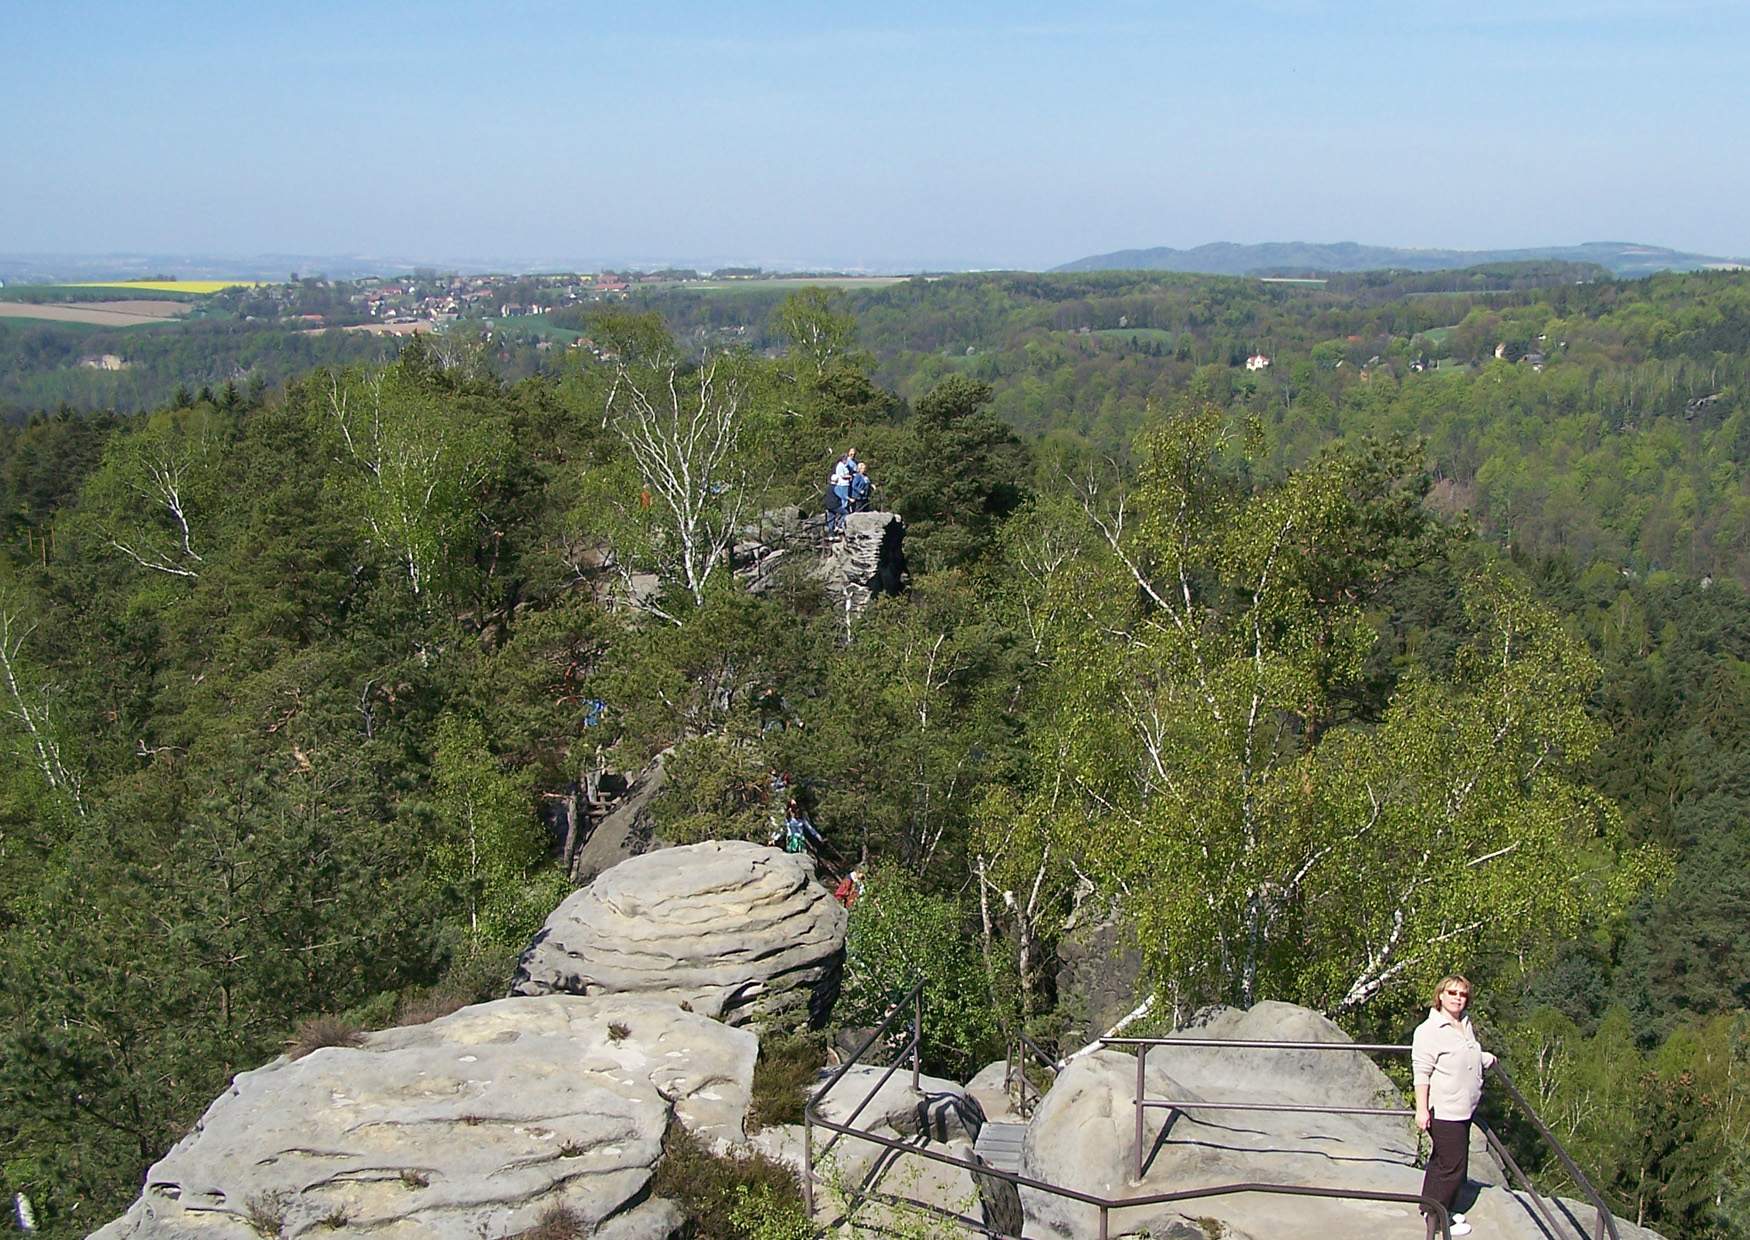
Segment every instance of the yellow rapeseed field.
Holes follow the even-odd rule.
[[[86,282],[66,285],[62,287],[93,288],[107,288],[191,294],[211,294],[227,288],[239,286],[255,287],[265,282],[240,280],[173,280],[169,281],[128,281]]]

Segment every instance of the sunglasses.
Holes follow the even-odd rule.
[[[1454,989],[1449,989],[1444,992],[1447,995],[1468,998],[1470,992],[1464,990]]]

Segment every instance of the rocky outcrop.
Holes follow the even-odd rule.
[[[571,870],[573,881],[584,885],[627,859],[664,846],[656,837],[652,810],[654,802],[666,785],[665,762],[670,751],[664,750],[636,776],[612,808],[591,828],[572,861]]]
[[[753,1035],[657,1000],[628,996],[511,998],[467,1008],[430,1024],[371,1033],[356,1047],[330,1047],[241,1074],[181,1142],[149,1171],[144,1192],[127,1214],[96,1233],[97,1240],[257,1240],[266,1233],[288,1238],[368,1233],[379,1240],[493,1240],[527,1228],[553,1207],[566,1207],[589,1235],[609,1240],[664,1240],[680,1225],[679,1211],[647,1191],[668,1124],[674,1119],[713,1142],[741,1140],[757,1043]]]
[[[827,554],[812,575],[822,583],[829,596],[849,610],[860,611],[878,594],[897,594],[903,589],[907,578],[903,549],[904,523],[895,513],[864,512],[848,514],[843,539],[828,544]]]
[[[704,1015],[771,1028],[793,1028],[824,1023],[839,989],[848,914],[817,880],[810,859],[743,841],[713,841],[640,855],[616,865],[559,905],[521,957],[512,986],[512,994],[646,994],[659,996]]]
[[[1021,1171],[1029,1177],[1114,1199],[1227,1184],[1257,1182],[1416,1194],[1423,1178],[1417,1163],[1418,1134],[1404,1118],[1210,1109],[1144,1111],[1145,1173],[1133,1179],[1135,1057],[1100,1050],[1075,1060],[1060,1075],[1031,1118],[1023,1146]],[[1169,1046],[1151,1049],[1146,1066],[1147,1097],[1202,1102],[1283,1102],[1356,1107],[1402,1106],[1401,1094],[1367,1056],[1333,1051],[1273,1051]],[[1113,1210],[1109,1234],[1205,1236],[1203,1220],[1215,1219],[1226,1237],[1422,1234],[1414,1205],[1244,1193],[1201,1199],[1172,1206]],[[1267,1002],[1244,1012],[1219,1008],[1181,1036],[1246,1040],[1348,1042],[1341,1030],[1316,1012]],[[1460,1201],[1478,1231],[1503,1240],[1549,1240],[1526,1201],[1501,1187],[1493,1160],[1472,1151],[1473,1201]],[[1097,1208],[1037,1190],[1022,1190],[1029,1238],[1074,1238],[1098,1234]],[[1618,1222],[1624,1240],[1653,1234]]]
[[[1080,1046],[1100,1036],[1134,1008],[1146,987],[1142,979],[1142,960],[1133,925],[1117,916],[1097,921],[1083,921],[1063,936],[1058,946],[1059,969],[1055,978],[1059,1004],[1069,1021],[1064,1041]]]
[[[810,578],[818,582],[833,601],[853,611],[861,611],[878,594],[899,594],[908,580],[903,548],[904,524],[897,514],[886,512],[849,513],[843,539],[827,539],[821,517],[805,518],[793,507],[764,514],[760,523],[744,531],[733,552],[737,573],[753,592],[763,592],[774,586],[783,565],[802,562]]]

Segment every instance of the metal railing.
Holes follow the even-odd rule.
[[[1141,1180],[1149,1150],[1145,1143],[1145,1115],[1150,1108],[1186,1112],[1200,1109],[1284,1113],[1370,1115],[1401,1118],[1415,1115],[1412,1109],[1387,1107],[1346,1107],[1321,1105],[1147,1098],[1146,1093],[1146,1060],[1151,1047],[1297,1051],[1337,1051],[1410,1055],[1412,1048],[1406,1045],[1333,1042],[1275,1041],[1170,1037],[1162,1038],[1102,1038],[1102,1045],[1135,1047],[1135,1065],[1133,1177]],[[1498,1062],[1490,1069],[1595,1211],[1593,1240],[1620,1240],[1613,1213],[1555,1136],[1542,1121]],[[1499,1137],[1480,1116],[1475,1119],[1488,1147],[1533,1205],[1553,1238],[1569,1234],[1550,1205],[1518,1164]]]
[[[885,1151],[852,1197],[909,1202],[948,1216],[996,1240],[1022,1240],[1012,1233],[995,1232],[978,1220],[871,1189],[887,1156],[908,1155],[966,1170],[974,1178],[1001,1182],[1081,1203],[1098,1211],[1098,1240],[1110,1240],[1110,1217],[1113,1210],[1143,1208],[1245,1193],[1396,1203],[1419,1206],[1429,1218],[1429,1233],[1451,1240],[1451,1218],[1444,1204],[1423,1195],[1337,1187],[1246,1182],[1111,1199],[1042,1180],[853,1127],[872,1099],[909,1057],[914,1091],[919,1079],[922,1021],[921,982],[896,1003],[860,1047],[812,1094],[804,1108],[804,1198],[811,1217],[815,1208],[815,1162],[813,1129],[817,1127],[835,1134],[820,1148],[822,1157],[845,1135],[873,1144]],[[880,1078],[842,1124],[820,1116],[819,1105],[908,1009],[912,1016],[910,1034]],[[1140,1145],[1145,1052],[1139,1050],[1137,1128]],[[1352,1044],[1310,1044],[1324,1048],[1363,1049]],[[1113,1045],[1166,1040],[1112,1039]],[[1325,1108],[1258,1108],[1269,1109],[1329,1110]],[[1243,1043],[1249,1047],[1271,1044]]]
[[[1044,1093],[1027,1078],[1028,1058],[1042,1066],[1054,1080],[1060,1065],[1056,1058],[1023,1032],[1016,1032],[1008,1039],[1005,1067],[1005,1092],[1012,1092],[1016,1106],[1016,1112],[1025,1118],[1030,1116],[1033,1108]]]
[[[1593,1240],[1620,1240],[1614,1214],[1602,1196],[1582,1172],[1561,1143],[1532,1107],[1498,1060],[1489,1070],[1558,1160],[1565,1172],[1595,1212]],[[1488,1144],[1510,1173],[1521,1181],[1552,1227],[1556,1226],[1550,1209],[1494,1131],[1485,1123],[1479,1121]]]

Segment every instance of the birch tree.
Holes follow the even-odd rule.
[[[1045,645],[1056,701],[1046,762],[1087,812],[1063,844],[1129,912],[1162,995],[1178,1012],[1212,1000],[1294,999],[1338,1012],[1364,1004],[1389,986],[1423,982],[1493,946],[1532,951],[1574,929],[1583,913],[1616,909],[1659,859],[1624,853],[1616,810],[1589,790],[1578,773],[1599,739],[1583,707],[1598,672],[1583,646],[1510,580],[1484,576],[1471,583],[1467,604],[1474,637],[1447,678],[1412,670],[1376,720],[1344,709],[1376,639],[1364,604],[1426,534],[1418,486],[1389,452],[1336,451],[1273,486],[1248,490],[1217,459],[1234,450],[1217,409],[1174,417],[1145,433],[1134,483],[1083,488],[1083,515],[1103,552],[1059,567],[1043,615],[1059,617]]]
[[[11,749],[16,769],[30,770],[39,780],[46,804],[60,807],[75,817],[84,817],[86,810],[79,775],[64,756],[60,729],[51,706],[51,696],[42,683],[26,653],[25,644],[36,626],[17,595],[0,589],[0,753]],[[0,856],[4,856],[4,840],[0,838]]]
[[[354,467],[352,495],[371,541],[391,560],[415,598],[423,598],[444,582],[457,552],[477,523],[483,489],[499,468],[507,446],[495,423],[435,372],[427,373],[421,354],[387,368],[370,371],[330,373],[322,383],[320,397],[339,459]]]
[[[110,438],[103,463],[88,487],[89,504],[96,515],[101,537],[111,551],[147,572],[190,582],[198,580],[206,567],[207,538],[196,527],[211,520],[218,501],[222,457],[221,432],[205,410],[160,416],[135,431]]]
[[[584,522],[607,539],[626,589],[634,591],[634,578],[645,573],[699,605],[711,581],[728,572],[730,551],[740,530],[758,513],[771,477],[763,414],[751,397],[745,360],[719,353],[694,366],[668,351],[616,359],[604,404],[604,420],[625,452],[620,459],[595,468],[586,475],[579,510]],[[659,601],[640,598],[657,616],[677,620]]]

